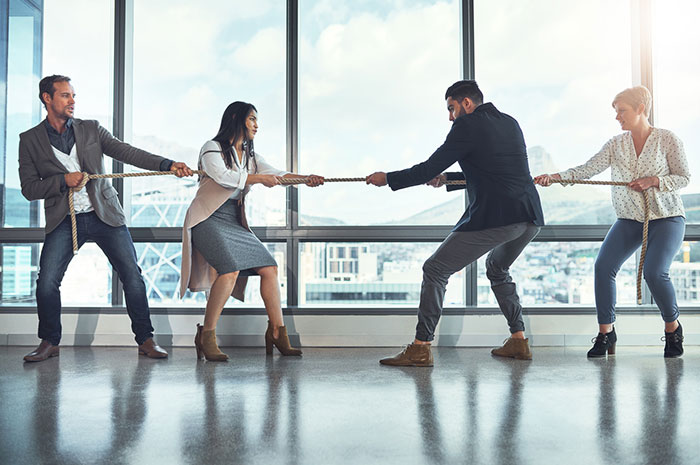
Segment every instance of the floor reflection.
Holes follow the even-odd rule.
[[[61,373],[60,356],[48,364],[24,364],[25,372],[32,372],[35,376],[36,382],[35,393],[32,407],[33,429],[33,437],[37,446],[32,452],[36,452],[39,463],[64,463],[68,458],[63,455],[59,442],[60,435],[59,426],[59,395],[61,388]]]
[[[416,403],[418,407],[417,412],[418,416],[417,420],[420,428],[420,437],[422,445],[422,450],[426,463],[442,464],[447,463],[445,459],[445,452],[439,417],[437,410],[437,404],[433,388],[432,377],[433,369],[424,369],[400,368],[399,370],[413,379],[415,386]]]
[[[494,357],[494,361],[498,363],[509,376],[509,384],[507,392],[503,399],[503,406],[500,424],[495,433],[494,441],[495,455],[499,464],[514,464],[519,462],[521,454],[520,422],[523,410],[522,397],[523,389],[527,382],[526,374],[531,365],[530,361],[513,360]]]
[[[253,458],[268,455],[276,459],[275,463],[299,464],[299,419],[298,390],[296,384],[297,372],[278,365],[284,365],[286,361],[269,357],[259,360],[264,363],[264,370],[251,387],[246,381],[244,373],[238,373],[233,363],[196,363],[196,380],[202,391],[202,411],[193,410],[183,421],[182,453],[189,463],[249,463]],[[260,389],[258,380],[264,380],[264,391]]]
[[[598,436],[600,443],[600,452],[601,458],[612,463],[620,463],[620,453],[617,432],[616,379],[615,375],[616,357],[608,357],[610,358],[591,359],[590,362],[598,365],[599,371],[598,408]]]
[[[689,346],[683,359],[663,359],[656,348],[634,348],[613,359],[588,361],[579,352],[552,348],[539,348],[532,362],[494,358],[482,349],[438,349],[434,369],[388,368],[376,363],[386,349],[307,349],[303,359],[265,356],[260,350],[235,350],[229,363],[195,362],[192,350],[174,349],[166,362],[137,357],[133,350],[101,348],[62,349],[61,357],[36,364],[21,364],[24,348],[0,349],[0,464],[55,464],[226,463],[299,465],[304,464],[489,464],[540,463],[695,464],[696,432],[700,405],[695,387],[700,383],[700,351]]]
[[[158,361],[141,357],[137,357],[136,364],[130,371],[130,375],[119,370],[115,370],[111,376],[111,392],[112,396],[111,407],[112,432],[109,447],[105,451],[102,459],[98,463],[105,463],[128,464],[133,463],[133,455],[131,448],[144,435],[144,424],[148,415],[148,389],[152,379],[152,372]]]
[[[643,375],[641,380],[642,410],[642,431],[640,449],[643,453],[647,463],[681,463],[680,449],[677,444],[679,403],[678,389],[682,381],[684,361],[681,357],[677,359],[664,359],[665,375],[665,381],[653,376]]]

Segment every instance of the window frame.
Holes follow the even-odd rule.
[[[299,306],[299,246],[301,242],[432,242],[438,245],[451,231],[451,226],[300,226],[299,221],[299,192],[296,186],[286,187],[286,225],[275,227],[252,227],[254,233],[264,242],[286,243],[287,277],[285,313],[317,315],[321,314],[344,315],[402,315],[415,314],[415,307],[388,308],[356,307],[331,308]],[[113,135],[122,139],[126,136],[125,129],[129,127],[131,93],[134,10],[134,0],[114,0],[114,52]],[[299,0],[286,0],[286,170],[294,172],[298,171],[299,161],[298,106]],[[634,0],[630,3],[632,23],[632,55],[634,84],[643,84],[653,91],[651,32],[651,2],[644,0]],[[534,240],[538,242],[602,241],[611,225],[547,225]],[[475,77],[474,43],[474,0],[460,0],[462,78],[469,79]],[[466,267],[464,283],[465,307],[445,309],[445,314],[499,314],[498,308],[477,306],[477,262]],[[181,229],[172,227],[136,227],[130,229],[134,242],[181,242]],[[113,270],[111,306],[81,307],[64,307],[64,313],[122,313],[124,305],[122,287]],[[44,240],[44,228],[0,228],[0,243],[38,243]],[[595,307],[561,306],[527,307],[525,314],[595,314]],[[619,308],[620,313],[658,313],[650,294],[645,285],[642,306]],[[121,179],[114,179],[113,184],[125,209],[129,210],[130,194],[128,184]],[[153,314],[199,314],[203,310],[198,307],[156,308],[151,309]],[[265,309],[254,307],[237,307],[224,310],[224,313],[249,314],[263,314]],[[700,241],[700,224],[687,224],[685,241]],[[34,307],[2,306],[0,310],[6,313],[35,313]],[[123,163],[113,160],[113,173],[124,172]],[[683,306],[685,313],[700,313],[700,306]],[[0,8],[7,12],[8,0],[0,0]],[[7,29],[7,20],[0,27]]]

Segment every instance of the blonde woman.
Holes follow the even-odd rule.
[[[624,132],[610,139],[599,152],[584,164],[556,174],[542,174],[533,180],[541,186],[551,186],[552,180],[570,179],[581,180],[591,178],[610,167],[612,180],[628,182],[627,186],[612,186],[612,201],[618,219],[612,226],[601,247],[595,265],[595,293],[599,332],[587,357],[601,357],[614,354],[617,338],[614,327],[616,295],[615,277],[622,264],[641,246],[644,209],[643,191],[648,191],[650,199],[650,218],[647,250],[643,274],[665,323],[665,357],[680,357],[683,353],[683,330],[678,320],[679,314],[674,288],[669,277],[669,268],[682,243],[685,230],[685,213],[679,190],[688,185],[690,175],[682,143],[671,131],[650,126],[649,119],[652,101],[650,91],[641,85],[621,91],[611,103],[616,112],[616,118]]]

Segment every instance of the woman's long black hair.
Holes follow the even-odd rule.
[[[257,111],[254,105],[245,102],[237,101],[230,104],[226,109],[223,114],[219,130],[213,140],[219,143],[222,147],[224,163],[229,170],[234,166],[234,152],[232,148],[239,140],[243,139],[243,149],[246,156],[246,169],[248,169],[248,162],[251,158],[255,164],[255,155],[252,140],[248,140],[246,126],[245,126],[247,118],[251,111]],[[257,163],[255,166],[257,172]],[[233,140],[233,145],[230,141]]]

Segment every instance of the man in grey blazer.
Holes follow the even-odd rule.
[[[39,321],[38,336],[42,341],[38,348],[23,358],[27,362],[37,362],[58,355],[61,336],[61,301],[59,288],[66,270],[73,257],[68,197],[69,188],[78,186],[82,179],[82,172],[93,174],[104,173],[103,159],[105,154],[126,164],[133,165],[146,170],[175,171],[178,177],[193,175],[185,163],[175,162],[136,148],[115,138],[96,121],[74,119],[75,93],[68,76],[51,75],[42,79],[39,86],[39,97],[47,111],[47,118],[36,126],[20,135],[19,154],[19,171],[22,193],[30,201],[43,199],[46,219],[44,247],[41,252],[36,294]],[[165,358],[168,354],[154,342],[145,285],[137,260],[136,253],[116,191],[107,179],[94,179],[74,195],[79,247],[89,240],[93,240],[105,253],[123,284],[127,310],[140,354],[153,358]]]

